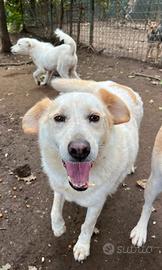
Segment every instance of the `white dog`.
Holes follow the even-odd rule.
[[[69,91],[80,90],[80,92],[67,93],[59,96],[54,100],[44,99],[38,103],[27,112],[23,119],[23,128],[26,133],[38,133],[41,154],[44,170],[48,176],[50,184],[54,192],[54,200],[51,215],[52,228],[55,236],[60,236],[64,233],[66,229],[64,220],[62,216],[62,211],[65,200],[73,201],[82,206],[88,208],[85,221],[81,228],[81,232],[73,250],[75,260],[80,261],[84,260],[90,253],[90,243],[94,228],[107,196],[115,192],[117,188],[131,169],[136,159],[138,148],[139,127],[143,112],[143,107],[141,99],[138,94],[131,89],[110,81],[102,82],[93,82],[78,80],[57,79],[52,81],[53,87],[60,91]]]
[[[131,232],[130,236],[132,239],[132,243],[137,246],[140,247],[146,242],[147,236],[147,229],[148,223],[152,210],[152,205],[158,194],[162,192],[162,127],[161,127],[156,137],[152,154],[151,171],[151,173],[148,180],[144,194],[145,200],[140,219],[135,227]]]
[[[77,62],[76,48],[76,44],[74,40],[70,36],[66,34],[60,29],[56,29],[55,34],[60,40],[64,40],[64,44],[54,47],[51,43],[41,42],[32,38],[20,38],[17,42],[17,44],[11,47],[11,51],[13,54],[28,55],[31,57],[34,63],[37,67],[37,70],[33,74],[34,79],[36,84],[40,84],[40,75],[46,71],[45,79],[41,82],[41,85],[46,85],[51,76],[53,72],[57,71],[61,77],[66,78],[79,78],[76,72]]]

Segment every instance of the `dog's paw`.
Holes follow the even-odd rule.
[[[131,232],[130,237],[133,245],[138,246],[136,247],[140,247],[144,244],[145,244],[147,236],[147,228],[144,226],[138,225],[138,223],[136,227],[134,227],[134,228]]]
[[[58,224],[56,225],[52,224],[52,228],[53,232],[56,237],[59,237],[66,232],[66,227],[64,223],[59,225]]]
[[[47,84],[47,82],[43,81],[41,82],[40,83],[41,86],[46,86]]]
[[[40,81],[39,80],[35,80],[36,85],[40,86]]]
[[[90,245],[88,244],[83,244],[78,241],[75,245],[73,249],[74,257],[76,261],[81,262],[85,260],[90,253]]]

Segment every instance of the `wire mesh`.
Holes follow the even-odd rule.
[[[25,21],[26,25],[38,29],[39,28],[46,36],[51,35],[56,27],[61,27],[68,33],[74,37],[78,44],[81,43],[94,48],[97,50],[102,50],[106,54],[131,58],[142,60],[153,60],[150,58],[146,59],[146,56],[149,46],[153,46],[153,52],[152,57],[155,58],[157,48],[157,44],[161,44],[159,40],[150,45],[148,41],[148,21],[156,21],[159,26],[162,21],[162,0],[86,0],[47,1],[36,1],[35,9],[31,8],[30,1],[24,1]]]

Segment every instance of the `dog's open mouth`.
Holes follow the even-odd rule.
[[[69,182],[72,188],[73,188],[78,191],[83,191],[87,189],[89,185],[89,178],[90,170],[92,166],[92,162],[89,161],[85,162],[79,162],[63,161],[63,163],[66,169],[68,177]]]

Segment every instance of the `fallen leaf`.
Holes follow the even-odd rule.
[[[38,269],[34,266],[28,266],[28,270],[36,270]]]
[[[0,268],[0,270],[7,270],[11,269],[11,265],[8,263],[6,265],[2,265]]]
[[[94,234],[96,234],[96,235],[100,233],[99,229],[95,227],[94,230]]]
[[[148,179],[141,179],[136,181],[137,185],[144,189],[146,188],[147,180]]]
[[[32,181],[36,180],[36,175],[35,177],[32,173],[30,176],[24,177],[19,178],[21,177],[17,177],[19,181],[23,181],[27,183],[25,184],[31,184]]]
[[[151,84],[156,85],[158,85],[160,83],[156,80],[151,80]]]

